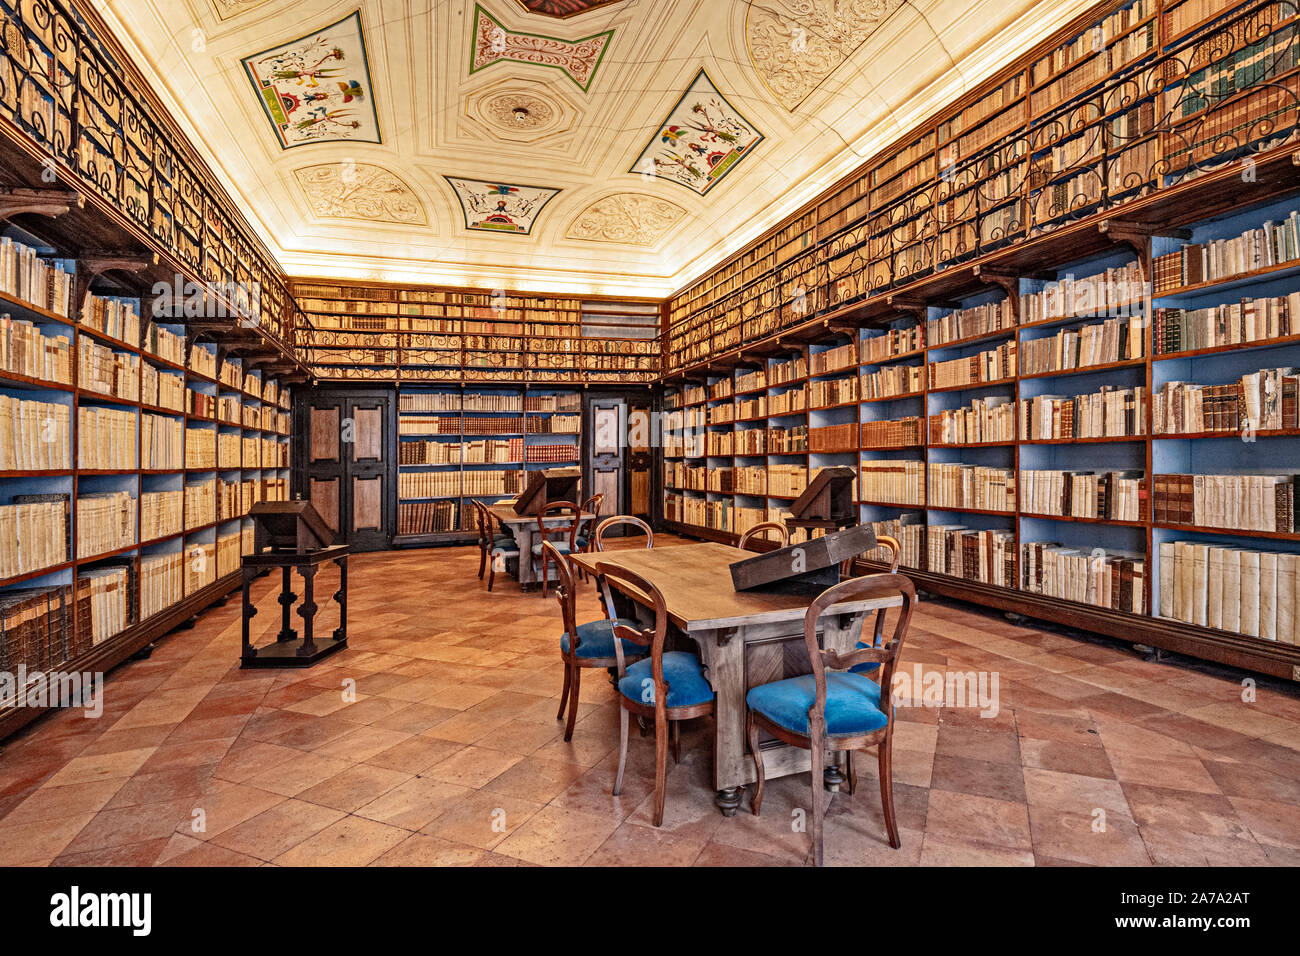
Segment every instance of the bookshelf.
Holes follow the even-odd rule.
[[[251,522],[243,518],[254,501],[288,497],[290,423],[288,382],[299,375],[280,349],[257,333],[225,331],[215,319],[172,316],[173,300],[152,294],[159,264],[123,258],[104,270],[93,260],[58,255],[67,225],[26,212],[0,218],[0,470],[0,653],[5,671],[106,671],[238,586],[240,555],[252,549]],[[0,736],[11,732],[40,712],[26,706],[0,710]]]
[[[659,302],[569,298],[510,292],[295,280],[291,286],[305,317],[300,339],[303,358],[318,381],[358,381],[490,386],[494,383],[548,385],[651,384],[660,376]]]
[[[543,387],[432,387],[402,383],[398,388],[398,522],[393,545],[410,546],[468,540],[476,532],[470,499],[495,500],[522,492],[529,471],[580,464],[582,425],[582,396],[578,391]]]
[[[1295,476],[1300,470],[1295,368],[1300,362],[1300,274],[1292,247],[1300,192],[1295,111],[1242,106],[1266,86],[1286,85],[1300,43],[1293,12],[1270,4],[1104,4],[937,119],[935,137],[913,132],[803,212],[669,301],[665,339],[667,431],[664,516],[673,531],[730,541],[759,520],[781,520],[787,501],[771,488],[799,486],[825,465],[857,463],[860,518],[902,541],[904,566],[927,590],[1300,680],[1294,602]],[[825,292],[803,289],[805,312],[787,314],[760,288],[790,232],[802,229],[827,265]],[[1018,194],[1027,210],[1023,223],[1001,231],[987,229],[982,211],[1005,198],[980,186],[982,171],[964,172],[970,156],[1012,174],[1026,162]],[[737,433],[730,460],[716,437],[701,448],[698,431],[725,432],[721,381],[734,380]],[[928,241],[922,206],[937,206],[933,269],[920,251],[900,265],[898,246]],[[1142,142],[1166,159],[1135,180],[1126,165]],[[716,318],[732,300],[743,304],[740,331],[718,340]],[[735,489],[699,482],[730,467],[738,477]],[[881,239],[878,217],[905,228]],[[1092,145],[1074,142],[1098,124],[1103,131]],[[1002,116],[1012,133],[984,132]],[[939,150],[936,177],[923,157]],[[1221,136],[1217,153],[1203,148],[1210,135]],[[1140,107],[1143,117],[1106,122]],[[804,428],[808,445],[786,442]]]

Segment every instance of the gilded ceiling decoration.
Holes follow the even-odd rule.
[[[241,60],[282,149],[313,143],[342,142],[381,142],[359,10],[344,19],[289,42]]]
[[[320,217],[424,225],[426,218],[422,203],[408,185],[396,175],[379,166],[345,161],[296,169],[294,173],[307,198],[313,213]]]
[[[259,6],[270,0],[210,0],[218,19],[226,20]]]
[[[705,71],[701,69],[690,86],[678,101],[630,171],[644,176],[663,178],[684,186],[704,196],[763,140],[763,135],[719,93]]]
[[[539,15],[557,18],[565,18],[574,16],[601,7],[620,2],[620,0],[517,0],[525,10]]]
[[[590,205],[575,218],[566,234],[566,238],[590,241],[649,246],[657,244],[664,234],[686,214],[686,210],[672,202],[645,194],[621,193],[608,196]]]
[[[486,127],[498,138],[511,142],[527,143],[545,141],[550,144],[557,135],[572,130],[578,118],[578,111],[570,103],[539,84],[511,79],[471,97],[467,109],[468,115]]]
[[[749,6],[746,23],[746,40],[751,61],[763,80],[786,109],[793,110],[836,69],[853,54],[893,11],[902,5],[903,0],[772,0]]]
[[[613,36],[612,30],[574,41],[545,36],[507,31],[490,13],[476,4],[473,31],[473,44],[470,74],[496,63],[510,61],[535,64],[561,70],[584,92],[588,90]]]
[[[561,190],[553,188],[489,182],[465,178],[446,176],[446,180],[451,185],[460,201],[464,215],[466,229],[528,236],[544,206]]]

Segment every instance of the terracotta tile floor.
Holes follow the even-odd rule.
[[[159,643],[151,658],[126,664],[109,676],[102,719],[65,712],[48,715],[6,743],[0,756],[0,864],[226,865],[243,864],[525,865],[530,864],[798,865],[809,862],[809,838],[792,825],[807,802],[807,775],[771,781],[762,816],[720,817],[710,782],[710,722],[694,721],[683,731],[683,763],[671,768],[664,826],[651,827],[652,742],[634,736],[624,793],[612,798],[618,719],[613,690],[600,672],[585,675],[575,739],[566,745],[555,717],[561,683],[556,604],[503,578],[491,596],[477,580],[477,551],[457,549],[355,556],[352,561],[349,650],[305,672],[238,670],[239,604],[233,600]],[[1001,711],[985,719],[969,707],[899,707],[894,763],[902,848],[887,847],[872,758],[863,759],[860,792],[832,798],[826,829],[826,861],[836,864],[1300,864],[1300,697],[1295,686],[1259,678],[1254,702],[1243,702],[1242,673],[1201,664],[1144,662],[1127,647],[1009,623],[996,613],[934,601],[921,604],[905,655],[906,670],[998,672]],[[262,580],[259,625],[264,641],[277,629],[269,579]],[[582,587],[579,621],[599,616],[590,586]]]

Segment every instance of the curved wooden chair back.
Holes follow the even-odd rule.
[[[901,551],[901,546],[896,538],[885,535],[879,535],[876,539],[878,548],[884,548],[890,553],[889,564],[889,573],[896,573],[899,566]],[[840,566],[841,578],[847,578],[852,576],[853,565],[858,556],[854,556],[843,561]]]
[[[752,526],[742,534],[738,543],[738,550],[746,550],[746,545],[751,539],[765,536],[769,532],[776,532],[778,539],[778,548],[785,548],[789,543],[789,532],[784,524],[777,522],[764,522]]]
[[[581,512],[588,517],[580,516],[576,536],[582,536],[588,539],[588,547],[591,547],[590,543],[593,536],[593,528],[600,519],[599,512],[603,503],[604,493],[598,493],[591,496],[583,503]]]
[[[626,671],[621,640],[628,640],[639,647],[648,647],[652,661],[652,674],[655,687],[655,710],[666,709],[667,686],[663,673],[663,653],[668,621],[665,601],[660,591],[642,576],[613,563],[599,562],[596,569],[605,604],[607,618],[611,621],[618,621],[618,615],[614,605],[610,579],[619,581],[638,591],[648,602],[653,611],[655,622],[653,628],[638,629],[619,624],[614,624],[614,633],[620,640],[615,642],[619,678],[625,676]]]
[[[595,552],[604,552],[604,537],[611,528],[623,525],[630,525],[640,528],[646,537],[646,549],[653,548],[654,535],[652,528],[643,520],[633,515],[618,515],[604,519],[597,527],[593,540]]]
[[[557,540],[556,535],[563,535],[567,540],[572,551],[580,514],[577,503],[566,501],[556,501],[546,505],[537,513],[537,521],[540,540],[544,542],[550,540]],[[567,512],[573,514],[573,521],[567,528],[562,527],[546,528],[546,519],[550,516]]]
[[[542,565],[553,563],[556,569],[555,580],[555,594],[561,608],[564,627],[564,632],[571,636],[570,653],[576,652],[578,642],[576,624],[576,594],[573,584],[573,578],[567,557],[549,541],[542,541]]]
[[[850,579],[824,591],[810,605],[805,615],[804,637],[816,686],[816,692],[809,723],[810,732],[819,727],[824,738],[826,694],[826,669],[846,670],[864,663],[875,662],[880,664],[881,707],[887,706],[894,671],[900,656],[916,601],[915,587],[905,575],[881,573]],[[892,596],[898,594],[904,599],[891,639],[888,643],[858,649],[842,655],[833,650],[823,650],[818,642],[817,629],[820,619],[827,610],[837,604]]]

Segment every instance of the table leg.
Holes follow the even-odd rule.
[[[242,589],[242,658],[251,660],[255,655],[250,638],[250,624],[253,617],[258,613],[251,599],[250,586],[255,574],[254,569],[244,565],[241,569]]]
[[[299,568],[303,581],[304,590],[303,597],[303,602],[298,612],[303,620],[303,640],[298,652],[298,656],[310,656],[316,652],[316,646],[314,642],[314,616],[317,610],[317,606],[313,599],[313,580],[317,570],[315,565],[308,564]]]
[[[284,642],[296,640],[298,635],[291,627],[291,609],[297,597],[291,590],[291,568],[287,565],[282,568],[282,587],[278,602],[282,607],[282,627],[277,637],[277,641]]]
[[[738,786],[717,790],[715,802],[724,817],[734,817],[740,805],[744,789],[745,788]]]
[[[519,544],[518,573],[518,579],[521,587],[533,584],[537,580],[533,573],[532,562],[532,547],[534,543],[535,527],[525,526],[516,531],[516,538]]]

